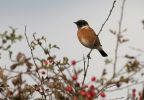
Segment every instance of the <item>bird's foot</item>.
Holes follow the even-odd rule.
[[[87,55],[88,60],[89,59],[91,59],[90,54],[89,52]]]
[[[90,55],[93,49],[91,49],[87,56],[88,59],[91,59]]]

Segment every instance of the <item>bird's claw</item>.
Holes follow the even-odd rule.
[[[87,58],[90,59],[91,59],[90,54],[91,53],[88,53]]]

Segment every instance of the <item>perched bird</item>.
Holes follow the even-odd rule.
[[[108,56],[104,50],[103,51],[102,46],[99,39],[98,35],[96,35],[95,31],[90,27],[87,21],[83,20],[78,20],[77,22],[73,22],[76,24],[78,29],[77,34],[79,40],[81,44],[88,48],[93,49],[97,49],[103,57],[104,57]]]

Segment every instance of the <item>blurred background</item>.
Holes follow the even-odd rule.
[[[82,46],[79,42],[77,38],[77,27],[73,22],[78,20],[83,19],[88,21],[90,26],[97,32],[99,31],[102,25],[106,19],[113,4],[113,0],[73,0],[33,0],[0,0],[0,33],[10,28],[7,27],[11,26],[17,28],[17,33],[24,35],[24,26],[27,25],[27,33],[30,40],[32,39],[32,35],[35,31],[38,37],[44,35],[47,39],[47,43],[57,44],[61,49],[59,50],[53,50],[52,53],[57,55],[57,59],[67,56],[71,60],[75,59],[76,60],[82,59],[83,55],[86,56],[89,51],[90,50]],[[124,62],[121,58],[126,54],[137,56],[141,55],[141,53],[134,50],[129,47],[133,47],[138,48],[144,50],[143,40],[144,34],[144,29],[142,24],[142,20],[144,20],[144,0],[126,0],[123,18],[122,29],[127,29],[127,31],[123,34],[126,38],[130,40],[130,41],[120,46],[119,53],[119,58],[121,59],[118,63],[118,70],[122,66]],[[122,2],[122,0],[117,0],[115,7],[108,21],[104,27],[100,35],[100,39],[104,49],[108,55],[108,59],[114,60],[114,53],[116,42],[116,37],[109,32],[109,29],[118,30],[118,22],[120,18],[120,14]],[[95,49],[91,54],[92,59],[90,62],[90,67],[88,71],[88,75],[86,78],[87,81],[89,81],[91,76],[100,77],[103,68],[106,68],[110,76],[112,75],[113,67],[112,65],[106,66],[104,63],[105,58],[101,57],[101,55]],[[17,48],[13,48],[16,52],[23,51],[26,55],[30,55],[30,51],[27,44],[24,38],[21,43],[16,44]],[[4,67],[9,61],[4,60],[8,59],[6,55],[0,62]],[[109,94],[108,98],[115,97],[119,97],[119,91],[112,94]],[[41,55],[41,51],[37,50],[34,54],[42,58],[45,55]],[[80,62],[77,67],[82,69],[83,65],[83,62]],[[121,92],[122,96],[124,96],[127,94],[125,92]],[[139,59],[143,61],[144,57],[140,56]]]

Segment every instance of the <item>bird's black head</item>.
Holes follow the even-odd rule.
[[[78,20],[77,22],[73,22],[76,24],[78,28],[80,28],[84,26],[88,25],[88,22],[84,20]]]

